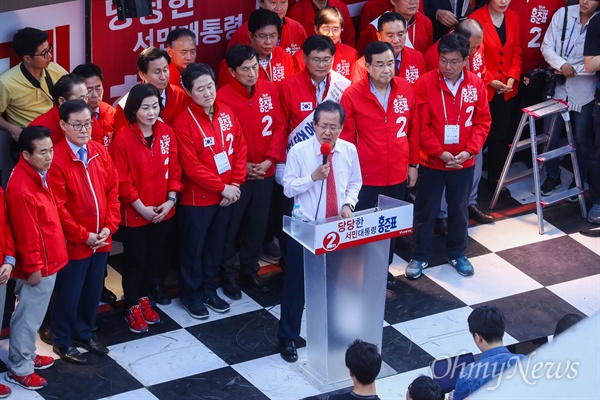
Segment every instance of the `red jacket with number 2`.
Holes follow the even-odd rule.
[[[211,121],[204,110],[190,99],[187,106],[174,122],[172,126],[177,140],[179,158],[183,171],[183,188],[181,193],[180,204],[187,206],[209,206],[219,204],[222,199],[221,193],[225,188],[226,184],[243,184],[246,176],[246,165],[247,149],[240,125],[232,109],[218,100],[214,104],[214,113]],[[219,175],[214,156],[224,151],[227,155],[231,169]],[[204,136],[199,128],[195,121],[201,126]],[[213,145],[206,144],[214,141]]]
[[[491,118],[487,98],[486,88],[482,80],[474,74],[463,69],[464,77],[455,96],[450,92],[442,75],[438,70],[433,70],[425,74],[417,81],[415,86],[420,127],[420,143],[423,160],[421,164],[429,168],[440,170],[448,170],[443,161],[438,158],[445,150],[456,156],[463,150],[475,155],[479,153],[488,135],[491,124]],[[446,123],[442,95],[444,100],[448,124],[459,125],[459,142],[455,144],[444,144],[444,127]],[[475,160],[474,156],[462,164],[464,168],[473,167]]]

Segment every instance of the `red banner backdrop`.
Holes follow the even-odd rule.
[[[105,101],[115,104],[120,97],[127,93],[132,86],[140,81],[137,75],[136,61],[138,53],[150,46],[165,48],[166,37],[170,31],[177,27],[186,27],[196,33],[198,49],[197,62],[209,63],[215,70],[224,55],[229,38],[256,7],[256,0],[237,0],[233,1],[213,0],[152,0],[154,16],[119,21],[111,0],[92,0],[91,23],[92,61],[101,67],[104,73]]]

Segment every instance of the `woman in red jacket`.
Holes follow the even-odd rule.
[[[152,294],[157,300],[163,298],[168,299],[163,290],[164,269],[168,263],[168,238],[177,194],[181,189],[181,169],[177,154],[177,143],[172,129],[157,119],[162,108],[158,91],[152,84],[138,84],[131,89],[123,111],[129,124],[121,129],[111,145],[110,150],[119,174],[119,198],[121,202],[121,227],[124,249],[124,259],[122,275],[122,282],[126,303],[129,308],[126,319],[132,332],[139,333],[148,331],[148,324],[160,323],[160,316],[150,307],[148,296]]]
[[[515,100],[518,90],[518,80],[521,74],[521,51],[519,33],[519,17],[517,13],[509,9],[510,0],[488,0],[487,5],[472,13],[470,17],[479,21],[484,30],[484,53],[488,79],[484,79],[488,84],[487,89],[492,121],[490,132],[487,140],[488,148],[488,181],[494,190],[509,152],[508,146],[514,134],[511,130],[516,104]],[[504,189],[505,196],[509,194],[508,190]]]

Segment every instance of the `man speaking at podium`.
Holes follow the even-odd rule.
[[[332,217],[349,218],[353,217],[362,181],[357,151],[354,145],[339,138],[345,119],[344,109],[336,102],[329,100],[318,105],[315,111],[313,121],[315,136],[292,147],[287,156],[287,162],[283,178],[284,194],[288,197],[294,197],[294,203],[299,204],[305,220],[312,221]],[[281,297],[281,314],[278,334],[280,354],[285,361],[294,363],[298,359],[295,342],[299,338],[304,301],[303,247],[297,242],[290,239],[287,251],[283,291]]]

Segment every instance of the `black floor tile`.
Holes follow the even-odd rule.
[[[223,368],[167,382],[147,388],[150,392],[160,400],[204,399],[233,399],[256,400],[269,399],[263,393],[251,384],[231,367]]]
[[[542,288],[531,291],[518,294],[472,306],[474,308],[480,305],[492,305],[497,307],[502,311],[506,318],[506,325],[505,332],[513,337],[520,342],[546,336],[553,335],[556,324],[566,313],[576,313],[581,314],[581,312],[558,296],[546,288]]]
[[[186,328],[192,334],[225,362],[231,365],[278,353],[277,347],[278,343],[277,335],[278,319],[265,310],[256,311]],[[305,347],[305,341],[301,340],[297,343],[297,347]]]
[[[579,203],[573,203],[564,202],[548,207],[543,211],[544,220],[548,222],[562,231],[568,234],[575,233],[584,230],[588,230],[598,226],[588,222],[587,219],[581,218]],[[587,208],[588,212],[591,205],[588,200]]]
[[[127,372],[115,361],[108,356],[99,356],[87,353],[86,356],[88,363],[84,365],[77,365],[60,360],[56,360],[54,366],[46,370],[36,371],[48,381],[48,386],[38,392],[45,399],[76,399],[81,400],[102,398],[141,388],[144,386]]]
[[[539,242],[497,252],[498,255],[516,267],[541,284],[547,286],[597,274],[600,272],[600,256],[567,235]]]
[[[153,309],[159,313],[161,320],[159,324],[149,325],[148,333],[138,334],[131,332],[125,319],[125,310],[118,310],[105,314],[100,315],[96,321],[98,329],[95,333],[104,344],[108,346],[142,338],[145,337],[160,334],[181,328],[182,327],[178,324],[157,307]]]
[[[383,361],[399,373],[401,373],[428,366],[434,358],[395,329],[389,325],[383,329],[383,341],[381,353]]]
[[[416,280],[410,280],[403,276],[397,277],[398,287],[393,290],[396,295],[395,299],[386,303],[384,319],[390,324],[394,324],[462,307],[467,305],[461,301],[429,278],[425,274]]]

